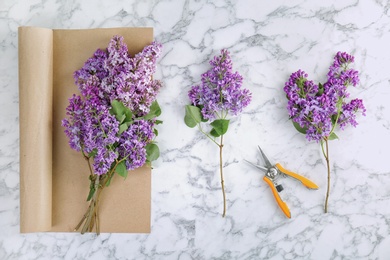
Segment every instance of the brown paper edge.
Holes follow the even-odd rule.
[[[53,33],[50,29],[27,27],[20,27],[18,31],[19,36],[18,40],[19,58],[19,93],[20,147],[20,233],[46,231],[51,230],[52,218],[52,119],[52,96],[53,92],[52,88],[53,54]]]

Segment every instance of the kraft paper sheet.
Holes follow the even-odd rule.
[[[153,41],[153,28],[121,28],[74,30],[55,30],[32,27],[19,27],[19,77],[20,115],[20,229],[22,233],[51,231],[56,232],[72,232],[87,209],[89,204],[86,200],[89,190],[89,172],[87,163],[80,153],[70,149],[61,121],[65,116],[68,99],[75,93],[79,93],[73,79],[73,72],[82,67],[85,61],[99,48],[106,48],[113,35],[123,35],[132,56]],[[101,232],[130,233],[150,233],[151,183],[151,169],[146,166],[129,172],[127,179],[115,175],[110,186],[103,189],[99,206],[100,228]]]

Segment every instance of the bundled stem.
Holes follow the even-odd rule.
[[[220,151],[220,169],[221,183],[223,198],[223,212],[222,217],[225,217],[226,213],[226,197],[224,185],[223,168],[222,152],[223,146],[223,135],[221,135],[221,140],[219,146],[218,144]]]
[[[107,184],[107,183],[112,177],[118,164],[118,161],[117,163],[110,172],[104,175],[95,175],[92,170],[89,159],[85,154],[84,157],[87,160],[90,171],[90,176],[91,182],[93,181],[94,188],[94,192],[92,197],[91,197],[89,206],[86,212],[80,221],[77,225],[74,230],[75,231],[79,230],[82,225],[81,234],[88,232],[92,232],[94,227],[98,236],[100,233],[100,224],[98,211],[99,207],[99,203],[100,195],[103,189]]]
[[[75,231],[79,230],[82,224],[83,226],[81,230],[81,234],[83,234],[87,232],[92,232],[94,228],[96,228],[96,232],[98,236],[100,233],[99,219],[98,212],[98,207],[100,195],[105,185],[107,178],[107,176],[98,176],[95,180],[95,191],[93,196],[91,199],[90,204],[86,212],[74,230]]]

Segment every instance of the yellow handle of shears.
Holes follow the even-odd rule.
[[[279,195],[279,194],[276,189],[273,183],[268,177],[264,176],[263,180],[269,185],[278,204],[281,209],[285,215],[289,218],[291,218],[291,214],[289,209],[286,203],[282,201],[282,200]]]
[[[285,174],[290,176],[300,181],[301,181],[302,184],[311,189],[317,189],[319,188],[315,183],[304,177],[300,175],[293,172],[289,171],[284,168],[278,163],[275,166],[282,172]]]

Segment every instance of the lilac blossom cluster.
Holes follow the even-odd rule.
[[[146,162],[146,145],[151,142],[154,137],[154,121],[138,118],[145,115],[149,112],[150,106],[155,99],[161,85],[159,81],[153,80],[152,76],[156,68],[156,60],[161,52],[161,45],[155,42],[145,48],[133,57],[129,55],[127,47],[121,36],[113,36],[106,51],[99,49],[87,60],[82,68],[74,73],[75,82],[81,92],[81,96],[75,95],[69,99],[69,104],[66,110],[67,118],[63,119],[62,124],[65,128],[65,132],[69,139],[69,146],[76,151],[82,151],[85,156],[93,156],[93,166],[95,174],[101,175],[109,172],[116,161],[125,160],[127,170],[138,168]],[[112,100],[120,101],[132,111],[134,121],[121,135],[119,129],[120,122],[110,112]]]
[[[74,73],[75,83],[79,88],[83,96],[87,97],[91,95],[97,96],[102,101],[109,103],[113,100],[118,100],[131,109],[135,116],[142,116],[148,113],[151,103],[155,100],[161,86],[161,82],[157,80],[153,80],[152,76],[156,70],[156,63],[161,53],[162,45],[156,42],[151,43],[133,57],[130,57],[127,46],[122,36],[114,36],[110,42],[106,51],[98,49],[90,59],[89,58],[82,68]]]
[[[139,120],[132,124],[121,136],[119,140],[118,153],[121,158],[126,158],[126,167],[128,170],[132,170],[141,166],[145,163],[146,157],[146,153],[145,144],[154,138],[153,127],[153,122],[145,120]]]
[[[301,127],[306,130],[306,136],[308,140],[320,141],[321,139],[329,137],[337,123],[342,130],[348,125],[357,126],[356,115],[360,111],[364,116],[366,110],[361,99],[353,99],[347,103],[345,99],[349,97],[349,93],[347,91],[347,87],[351,85],[355,87],[359,82],[358,71],[349,68],[349,65],[354,62],[354,57],[344,52],[338,52],[334,58],[334,62],[329,69],[327,82],[323,85],[319,84],[315,84],[307,78],[309,76],[303,71],[299,70],[291,75],[289,79],[285,84],[284,90],[287,95],[288,103],[287,108],[291,119]]]
[[[221,50],[221,56],[215,56],[213,60],[209,61],[212,68],[203,74],[202,73],[201,84],[193,86],[189,92],[188,95],[193,105],[201,107],[201,112],[204,118],[207,119],[221,118],[222,117],[220,113],[224,114],[229,113],[236,115],[241,112],[244,107],[248,106],[251,100],[251,94],[248,89],[241,89],[243,78],[238,72],[232,72],[232,62],[228,50]]]

